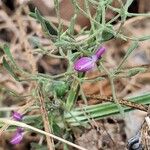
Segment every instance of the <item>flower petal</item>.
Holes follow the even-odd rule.
[[[22,141],[23,137],[23,133],[18,131],[17,131],[13,137],[12,138],[10,142],[10,143],[14,145],[18,144]]]
[[[81,72],[85,72],[93,68],[95,64],[95,59],[94,59],[91,57],[81,57],[81,58],[77,60],[74,64],[74,69],[77,71]]]
[[[17,121],[21,121],[23,117],[23,115],[15,111],[13,111],[12,114],[13,119]]]

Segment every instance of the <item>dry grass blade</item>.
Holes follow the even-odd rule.
[[[87,150],[87,149],[75,144],[68,141],[52,134],[50,133],[48,133],[46,132],[31,126],[21,122],[15,121],[8,119],[4,118],[0,118],[0,122],[2,122],[6,124],[13,125],[14,125],[25,128],[30,129],[45,135],[51,137],[60,141],[67,144],[80,150]]]
[[[45,130],[47,133],[51,133],[51,126],[49,124],[48,116],[45,106],[44,97],[43,99],[43,95],[40,91],[39,93],[39,97],[40,107],[41,105],[40,109],[42,116]],[[54,150],[55,149],[54,144],[54,143],[53,139],[49,138],[49,136],[46,136],[48,148],[50,150]]]
[[[19,108],[18,112],[22,114],[24,114],[27,110],[29,108],[34,104],[34,100],[30,101],[31,100],[27,101],[27,104],[23,106],[20,108]],[[9,126],[8,124],[4,124],[2,128],[0,128],[0,137],[2,134]]]

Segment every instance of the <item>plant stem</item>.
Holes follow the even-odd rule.
[[[69,92],[69,94],[66,101],[66,107],[67,111],[70,111],[74,105],[77,98],[78,94],[80,90],[80,86],[78,81],[75,79],[74,78],[73,84],[72,82],[71,88]],[[79,74],[79,77],[83,77],[84,75],[84,73]]]
[[[101,62],[100,64],[106,73],[107,73],[111,86],[112,95],[113,99],[117,105],[118,108],[122,116],[124,116],[124,112],[119,102],[118,102],[115,90],[114,81],[114,74],[113,74],[110,72],[109,71],[106,67],[105,69],[105,67]]]
[[[114,83],[114,79],[111,77],[109,77],[110,82],[111,86],[112,94],[113,99],[117,105],[118,108],[122,116],[124,116],[124,112],[122,107],[119,102],[116,95]]]
[[[45,130],[47,133],[51,133],[51,131],[52,131],[50,126],[49,123],[48,115],[45,107],[45,102],[44,101],[43,94],[40,92],[42,90],[39,90],[39,93],[38,91],[40,106],[41,106],[40,109],[42,116]],[[52,138],[48,138],[50,137],[46,135],[48,149],[50,150],[54,150],[55,149],[54,144],[54,142]]]
[[[127,51],[127,52],[122,60],[115,71],[113,72],[115,73],[119,71],[124,63],[125,63],[126,60],[133,50],[135,50],[138,46],[138,41],[133,42],[132,44]]]

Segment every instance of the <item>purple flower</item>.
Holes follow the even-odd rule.
[[[74,69],[77,71],[81,72],[85,72],[93,68],[95,64],[96,61],[95,57],[82,57],[76,61],[74,65]]]
[[[76,60],[76,62],[74,64],[74,69],[79,72],[85,72],[92,69],[95,65],[96,61],[101,58],[101,55],[105,52],[105,48],[103,47],[102,47],[98,49],[95,54],[91,57],[81,57],[80,59]]]
[[[24,132],[23,128],[18,128],[16,132],[12,138],[10,142],[10,143],[14,145],[18,144],[22,141],[23,137],[23,130]]]
[[[12,114],[13,119],[17,121],[21,121],[23,117],[23,115],[15,111],[13,111]]]

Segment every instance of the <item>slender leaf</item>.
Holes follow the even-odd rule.
[[[19,81],[19,79],[14,72],[12,68],[8,63],[5,58],[4,56],[3,58],[3,62],[2,60],[3,64],[3,65],[5,68],[11,75],[16,81]]]
[[[87,106],[83,106],[82,108],[76,108],[72,110],[71,111],[70,113],[66,113],[65,116],[67,122],[74,126],[76,126],[81,125],[78,123],[79,121],[81,124],[85,123],[87,123],[89,120],[89,118],[96,119],[101,119],[109,116],[116,115],[120,114],[119,110],[116,104],[115,103],[107,102],[105,103],[99,104]],[[146,93],[146,94],[141,95],[129,98],[126,98],[130,101],[140,104],[150,104],[150,93]],[[134,108],[126,107],[128,106],[123,106],[123,108],[125,112],[129,111],[134,110]],[[73,115],[74,117],[74,118],[72,117]],[[78,122],[77,122],[76,120],[78,120]],[[88,115],[85,115],[86,114]]]
[[[129,70],[128,69],[128,74],[126,74],[130,77],[134,76],[139,73],[145,72],[146,70],[146,68],[140,67],[136,67],[138,68],[133,68]]]
[[[8,45],[6,44],[4,44],[3,49],[4,52],[13,64],[15,64],[14,58],[13,57],[10,51],[10,49]]]
[[[72,109],[77,99],[78,94],[80,89],[80,86],[77,80],[74,80],[71,86],[71,88],[69,92],[69,94],[66,101],[66,109],[69,111]],[[79,78],[80,78],[84,77],[85,73],[79,73]]]
[[[77,16],[76,14],[72,17],[69,28],[68,29],[69,32],[72,36],[74,33],[74,28]]]
[[[36,9],[34,14],[32,11],[30,14],[31,18],[32,17],[36,19],[37,19],[37,20],[41,25],[43,29],[50,37],[58,34],[56,27],[52,24],[54,23],[48,21],[48,20],[41,16],[40,12]]]
[[[119,71],[124,63],[128,57],[132,52],[134,50],[138,47],[138,41],[134,41],[128,49],[124,57],[120,63],[115,71],[115,73]]]

